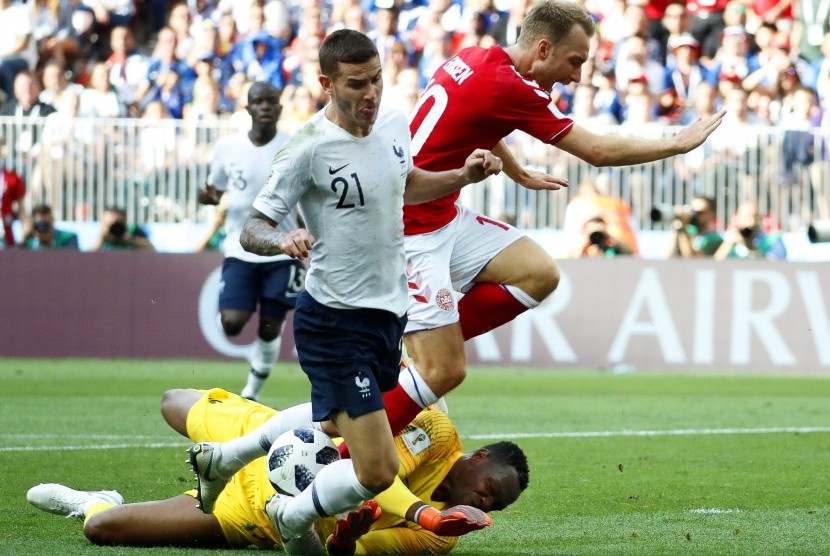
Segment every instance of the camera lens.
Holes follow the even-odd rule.
[[[589,239],[590,243],[598,246],[603,244],[606,238],[606,234],[601,231],[594,231],[589,234]]]
[[[111,225],[109,229],[109,233],[114,236],[119,238],[125,235],[126,231],[126,225],[122,222],[116,222]]]
[[[755,232],[754,228],[741,228],[739,231],[742,237],[746,239],[748,239],[754,236]]]
[[[39,221],[34,223],[34,230],[38,233],[48,233],[52,228],[48,222],[44,221]]]

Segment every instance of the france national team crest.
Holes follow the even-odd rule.
[[[399,160],[399,165],[400,163],[402,173],[402,177],[406,177],[407,162],[405,156],[405,151],[403,147],[398,146],[396,141],[393,141],[392,150]]]
[[[358,373],[355,377],[355,384],[362,399],[368,399],[371,395],[371,391],[370,387],[371,383],[369,377],[363,377],[362,373]]]
[[[407,448],[413,456],[422,452],[431,446],[431,442],[430,438],[424,430],[419,428],[414,428],[414,429],[400,434]]]

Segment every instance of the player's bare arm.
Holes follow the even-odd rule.
[[[635,165],[654,161],[689,152],[703,143],[721,123],[725,112],[723,110],[705,119],[701,119],[688,126],[673,137],[662,139],[643,139],[625,136],[599,135],[591,132],[577,125],[564,137],[555,146],[597,167]]]
[[[224,192],[221,192],[215,189],[212,185],[206,184],[204,188],[199,191],[198,201],[202,204],[209,205],[215,205],[219,204]]]
[[[252,209],[251,213],[243,228],[240,237],[240,243],[246,251],[260,255],[269,256],[284,254],[297,259],[307,258],[314,238],[306,229],[302,228],[286,233],[278,232],[276,222],[256,209]]]
[[[476,149],[466,160],[463,168],[439,172],[429,172],[416,167],[408,174],[404,198],[405,204],[418,204],[430,201],[458,191],[468,184],[479,182],[490,176],[498,174],[502,171],[502,160],[486,149]]]
[[[554,177],[539,171],[526,169],[521,166],[503,140],[501,140],[492,150],[493,154],[499,157],[502,161],[504,173],[515,182],[528,189],[535,190],[548,190],[555,191],[565,187],[569,187],[569,183],[567,179]]]

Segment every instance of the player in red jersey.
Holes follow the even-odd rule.
[[[589,57],[589,40],[594,32],[594,21],[579,4],[558,0],[541,0],[528,12],[517,43],[508,47],[471,47],[463,50],[437,70],[413,112],[410,125],[415,166],[435,172],[458,167],[475,148],[490,149],[503,160],[505,172],[518,183],[531,189],[556,189],[566,181],[522,171],[501,140],[515,130],[521,130],[596,166],[616,166],[646,163],[690,151],[704,142],[722,121],[723,112],[689,126],[670,139],[644,139],[593,134],[551,109],[550,91],[555,83],[567,84],[580,81],[582,66]],[[428,203],[404,207],[410,302],[405,342],[414,364],[403,370],[398,386],[383,397],[393,431],[400,431],[418,412],[461,383],[467,373],[464,341],[493,329],[536,306],[557,288],[559,277],[555,263],[540,246],[513,227],[456,204],[458,192]],[[458,292],[465,294],[457,303]]]

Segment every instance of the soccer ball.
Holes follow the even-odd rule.
[[[325,433],[309,428],[300,428],[288,431],[279,436],[270,448],[266,461],[268,478],[275,489],[281,494],[295,496],[301,492],[309,485],[320,470],[326,465],[340,459],[340,454],[331,439]]]

